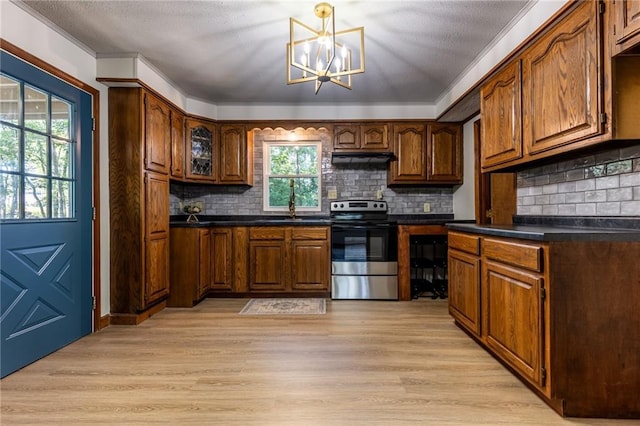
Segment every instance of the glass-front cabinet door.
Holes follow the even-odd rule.
[[[214,147],[216,130],[215,125],[209,122],[198,120],[188,119],[186,129],[186,179],[205,180],[215,182],[217,174],[216,165],[215,151]]]

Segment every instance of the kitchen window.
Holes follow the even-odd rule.
[[[293,180],[293,189],[295,193],[295,203],[296,211],[320,211],[321,177],[321,141],[295,143],[280,141],[282,142],[264,142],[264,162],[263,175],[264,187],[263,191],[265,211],[288,211],[289,202],[291,194],[291,183]]]

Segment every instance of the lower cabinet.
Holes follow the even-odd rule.
[[[167,304],[173,307],[192,307],[206,296],[266,294],[301,294],[328,295],[330,280],[330,235],[328,226],[278,226],[214,227],[173,227],[170,234],[171,290]]]
[[[640,363],[640,317],[636,314],[640,303],[640,288],[632,277],[640,276],[640,267],[637,256],[640,251],[640,242],[608,241],[534,241],[453,231],[449,231],[449,310],[458,325],[513,372],[539,396],[561,415],[579,417],[640,418],[640,371],[637,367]]]
[[[311,291],[324,292],[329,291],[330,263],[329,227],[299,227],[250,227],[249,232],[249,292],[307,292]]]
[[[170,237],[171,279],[171,291],[166,305],[173,307],[191,307],[200,301],[210,288],[211,278],[211,232],[209,228],[172,228]]]

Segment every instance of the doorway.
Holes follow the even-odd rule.
[[[91,95],[2,50],[0,60],[0,94],[2,101],[0,111],[0,237],[0,342],[2,346],[0,377],[5,376],[90,333],[92,329],[93,293],[92,271],[93,259],[93,123],[92,114],[93,100]]]

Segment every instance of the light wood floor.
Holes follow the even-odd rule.
[[[631,425],[639,422],[587,419],[562,419],[460,330],[448,316],[446,301],[425,299],[403,302],[329,301],[326,316],[238,316],[247,300],[233,299],[209,299],[192,309],[166,309],[137,327],[113,326],[87,337],[31,365],[1,381],[1,425],[26,424],[122,424],[319,425]]]

